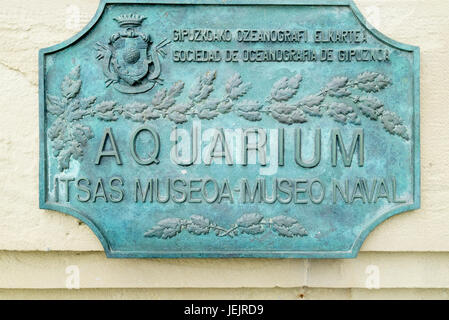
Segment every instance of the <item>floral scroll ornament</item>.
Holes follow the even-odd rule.
[[[308,235],[306,230],[296,219],[282,215],[269,219],[265,219],[264,216],[258,213],[250,213],[242,216],[229,228],[225,228],[214,223],[210,220],[200,215],[193,215],[188,219],[172,218],[168,218],[160,221],[143,236],[148,237],[154,237],[162,239],[169,239],[175,237],[185,230],[189,233],[195,235],[207,235],[213,231],[217,237],[235,237],[243,234],[254,235],[262,234],[267,230],[271,230],[280,236],[292,238],[295,237],[304,237]]]
[[[215,89],[217,71],[208,71],[198,77],[190,87],[183,101],[178,101],[185,90],[185,83],[181,81],[174,82],[170,87],[158,89],[147,101],[124,104],[108,100],[98,102],[96,97],[80,98],[82,84],[79,65],[65,77],[61,84],[60,96],[46,95],[48,113],[54,118],[47,133],[52,143],[53,154],[57,158],[59,170],[62,171],[69,168],[71,159],[81,160],[89,140],[93,138],[93,131],[83,120],[91,118],[109,122],[124,118],[135,122],[144,123],[158,119],[165,119],[176,124],[186,123],[192,117],[204,120],[211,120],[228,113],[232,113],[250,122],[262,121],[263,116],[270,116],[278,122],[288,125],[305,123],[314,117],[330,117],[338,123],[360,125],[362,117],[379,122],[387,132],[406,140],[410,139],[409,133],[401,118],[395,113],[385,109],[384,103],[373,95],[391,85],[391,80],[384,75],[376,72],[364,72],[352,79],[345,77],[334,77],[317,93],[294,100],[302,81],[302,76],[298,74],[288,77],[284,77],[275,82],[268,97],[265,102],[243,98],[250,91],[251,83],[244,82],[240,74],[236,73],[229,77],[224,84],[221,97],[216,98]]]

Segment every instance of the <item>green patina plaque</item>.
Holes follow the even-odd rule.
[[[394,42],[369,26],[351,1],[200,1],[144,1],[108,0],[102,2],[96,15],[84,30],[66,42],[40,51],[40,207],[70,214],[86,223],[100,239],[108,257],[270,257],[347,258],[356,256],[364,240],[373,228],[392,215],[418,208],[420,199],[419,126],[419,48]]]

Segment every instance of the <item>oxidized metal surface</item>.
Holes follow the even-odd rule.
[[[364,239],[374,227],[392,215],[418,208],[420,196],[419,135],[419,48],[394,42],[368,26],[351,1],[235,1],[202,1],[201,5],[180,1],[110,1],[102,1],[96,16],[82,32],[67,42],[40,51],[40,208],[60,211],[81,219],[96,233],[109,257],[283,257],[334,258],[355,257]]]

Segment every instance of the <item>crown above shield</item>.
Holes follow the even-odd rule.
[[[114,18],[115,22],[116,20],[120,26],[121,27],[137,27],[141,26],[146,17],[136,14],[123,14],[118,17]]]

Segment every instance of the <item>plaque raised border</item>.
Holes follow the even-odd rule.
[[[263,0],[249,1],[235,0],[231,1],[203,0],[200,4],[196,1],[158,0],[144,0],[137,2],[133,0],[102,0],[94,17],[83,30],[73,37],[57,45],[39,51],[39,94],[40,152],[40,170],[39,174],[40,184],[39,190],[40,208],[64,212],[82,221],[93,231],[100,241],[108,257],[119,258],[148,258],[152,257],[181,258],[185,257],[202,258],[210,257],[217,258],[242,257],[275,258],[352,258],[356,257],[364,241],[370,232],[378,225],[387,219],[399,213],[420,208],[420,130],[419,116],[420,108],[420,53],[418,47],[400,43],[387,37],[368,24],[352,0],[339,0],[335,1],[327,0],[291,0],[283,1]],[[351,249],[346,251],[296,251],[292,250],[284,251],[264,251],[260,250],[252,251],[243,250],[225,251],[214,250],[210,251],[168,251],[164,252],[140,251],[118,251],[111,249],[109,242],[97,226],[80,212],[68,206],[57,205],[46,201],[46,167],[47,151],[46,122],[45,114],[46,110],[45,91],[45,56],[69,47],[85,36],[96,24],[102,16],[107,5],[112,4],[150,4],[209,5],[268,6],[272,5],[293,6],[334,6],[349,7],[362,26],[380,41],[398,50],[413,54],[413,113],[411,130],[412,134],[411,139],[413,146],[413,204],[409,204],[398,207],[393,210],[384,212],[382,216],[368,224],[354,242]]]

